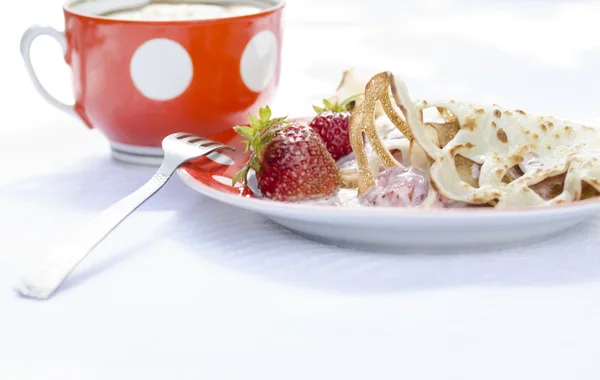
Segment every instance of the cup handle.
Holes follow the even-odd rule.
[[[31,62],[30,52],[33,41],[38,37],[42,35],[46,35],[55,39],[60,45],[64,54],[67,54],[67,42],[64,33],[48,26],[44,26],[34,25],[27,29],[24,33],[21,39],[20,48],[21,54],[24,60],[27,71],[36,89],[46,101],[61,110],[71,115],[79,118],[74,105],[66,104],[60,101],[50,94],[40,82]]]

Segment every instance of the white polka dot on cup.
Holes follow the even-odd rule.
[[[165,101],[177,98],[189,87],[193,77],[193,65],[191,57],[184,47],[173,40],[162,38],[145,41],[135,52],[130,63],[130,75],[135,86],[142,95],[152,100]]]
[[[277,62],[277,40],[273,32],[267,30],[258,33],[247,44],[242,55],[240,65],[240,73],[243,81],[247,88],[254,92],[261,92],[267,88],[274,76]]]

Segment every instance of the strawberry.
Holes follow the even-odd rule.
[[[284,117],[271,119],[271,111],[268,106],[259,110],[259,118],[250,114],[250,126],[235,126],[234,130],[246,138],[246,151],[252,149],[252,154],[247,164],[233,177],[233,183],[241,182],[246,185],[249,168],[255,170],[259,189],[265,197],[275,200],[290,202],[310,200],[327,197],[335,194],[339,188],[339,169],[336,163],[328,152],[325,145],[317,133],[307,125],[294,121],[290,122]]]
[[[316,106],[312,106],[318,115],[311,121],[310,125],[321,137],[325,143],[329,152],[335,160],[337,160],[351,153],[352,149],[350,142],[349,131],[349,125],[351,113],[354,103],[356,97],[363,94],[358,94],[347,99],[340,104],[336,103],[333,104],[324,98],[323,102],[325,107],[323,108]]]

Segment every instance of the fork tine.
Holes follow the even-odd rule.
[[[218,144],[222,144],[223,143],[215,142],[206,138],[202,138],[197,136],[193,136],[191,137],[182,139],[188,144],[202,147],[206,147],[212,145]]]
[[[187,143],[191,143],[193,141],[198,141],[203,139],[196,135],[190,134],[189,136],[185,136],[181,138],[181,140]]]
[[[223,144],[209,140],[206,140],[203,142],[198,143],[199,146],[204,147],[209,147],[215,145],[223,145]]]
[[[189,133],[181,132],[183,133],[178,133],[168,136],[171,138],[173,138],[187,144],[194,146],[203,150],[203,155],[206,155],[220,149],[225,149],[235,151],[234,147],[218,142],[214,141]]]
[[[207,147],[200,147],[205,149],[204,156],[214,152],[221,149],[227,149],[225,150],[235,151],[235,148],[231,146],[222,144],[219,144],[219,145]]]
[[[188,133],[182,132],[180,133],[176,133],[171,135],[170,137],[173,138],[180,140],[186,138],[187,138],[195,135]]]
[[[198,146],[204,148],[216,145],[224,145],[223,143],[219,142],[218,142],[204,138],[197,138],[186,141],[190,144]]]

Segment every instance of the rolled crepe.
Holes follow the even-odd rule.
[[[411,140],[411,155],[426,154],[429,168],[424,168],[423,159],[419,160],[421,170],[427,169],[431,186],[437,193],[452,200],[474,204],[489,204],[499,208],[514,208],[555,204],[580,200],[583,196],[596,195],[600,190],[600,130],[595,127],[553,117],[531,115],[521,110],[510,110],[497,105],[457,102],[452,100],[436,101],[425,100],[413,102],[402,79],[388,72],[376,74],[365,87],[365,98],[353,115],[350,126],[353,149],[360,150],[359,139],[363,134],[368,137],[385,166],[400,165],[389,153],[376,135],[372,126],[373,111],[377,103],[381,103],[387,115],[401,132]],[[373,174],[366,168],[364,155],[355,151],[359,165],[359,194],[374,184]],[[434,106],[444,119],[445,123],[428,123],[423,121],[423,110]],[[540,186],[546,183],[561,191],[540,191]],[[520,174],[515,176],[515,168]]]

